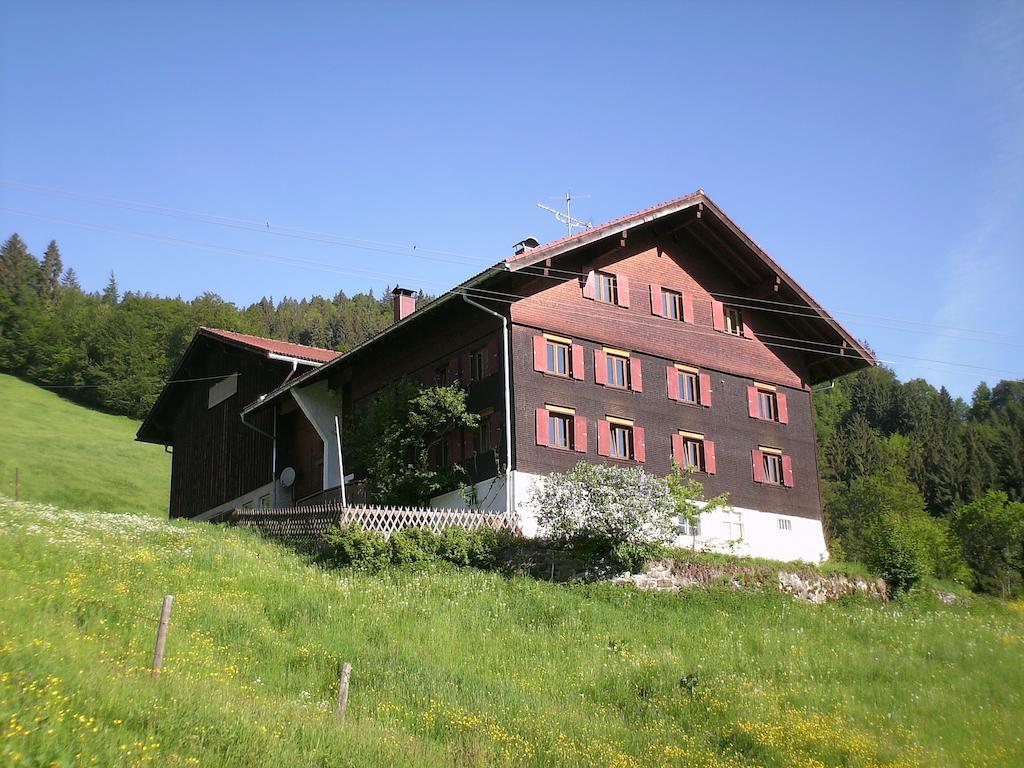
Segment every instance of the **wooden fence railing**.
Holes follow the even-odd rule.
[[[481,511],[460,509],[365,506],[342,506],[339,502],[287,508],[253,509],[235,509],[222,518],[223,522],[243,527],[255,528],[267,536],[299,542],[314,542],[320,539],[333,527],[354,524],[390,537],[393,532],[410,527],[428,528],[436,533],[451,527],[460,527],[472,530],[485,527],[519,533],[519,518],[513,513]]]

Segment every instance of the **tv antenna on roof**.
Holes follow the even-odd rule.
[[[572,197],[570,192],[567,192],[564,198],[566,207],[564,212],[543,204],[538,203],[537,206],[554,214],[555,219],[567,226],[567,236],[571,236],[574,228],[587,229],[593,227],[592,222],[586,222],[576,218],[571,215],[571,205]],[[589,195],[577,196],[581,199],[589,198]],[[560,198],[549,198],[552,199],[562,199]]]

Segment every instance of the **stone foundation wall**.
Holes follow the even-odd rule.
[[[812,604],[820,604],[859,592],[875,599],[888,600],[888,591],[883,579],[871,580],[838,574],[825,574],[810,570],[788,569],[781,570],[761,565],[731,565],[704,563],[688,563],[668,559],[650,562],[644,572],[635,574],[627,573],[611,579],[616,584],[630,584],[641,589],[677,592],[684,589],[696,587],[724,586],[761,591],[776,589]]]

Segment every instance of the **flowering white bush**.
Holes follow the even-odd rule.
[[[536,484],[532,490],[531,501],[537,510],[538,521],[543,534],[557,541],[566,542],[576,539],[601,539],[617,544],[668,543],[675,537],[673,517],[676,513],[675,500],[666,481],[639,468],[598,465],[582,462],[566,473],[553,474]]]

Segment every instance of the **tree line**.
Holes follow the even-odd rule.
[[[192,300],[129,291],[121,293],[113,273],[103,292],[84,292],[72,267],[65,268],[58,244],[52,240],[41,259],[33,255],[21,237],[13,233],[0,248],[0,371],[15,374],[42,386],[51,387],[70,399],[114,413],[140,418],[146,414],[199,326],[209,326],[341,351],[346,351],[392,323],[391,297],[376,298],[372,292],[297,300],[287,297],[275,302],[267,297],[242,308],[209,291]]]

